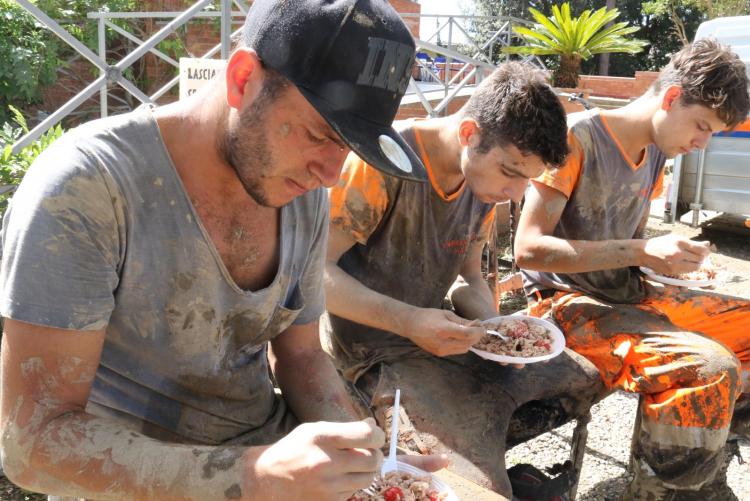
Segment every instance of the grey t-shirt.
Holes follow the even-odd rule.
[[[481,202],[465,183],[453,195],[445,195],[433,181],[421,183],[378,174],[360,160],[347,164],[337,186],[331,189],[329,197],[335,201],[331,225],[357,239],[354,229],[372,225],[371,215],[381,198],[385,199],[382,215],[365,242],[358,242],[343,254],[338,263],[341,269],[369,288],[390,297],[421,308],[441,308],[443,299],[461,271],[471,246],[487,239],[488,223],[495,205]],[[321,322],[321,338],[324,349],[332,355],[345,377],[354,381],[376,364],[405,358],[433,356],[406,338],[327,313]],[[412,121],[394,124],[406,142],[420,154],[428,170],[432,172],[429,160]],[[357,178],[382,178],[382,188],[362,190]]]
[[[39,157],[20,186],[3,221],[0,279],[0,314],[17,320],[61,329],[90,330],[106,328],[106,339],[88,407],[94,412],[121,419],[153,435],[191,442],[218,443],[257,431],[257,444],[277,439],[284,405],[275,394],[268,370],[267,342],[291,325],[315,322],[324,309],[322,274],[327,234],[327,196],[323,189],[305,194],[281,209],[279,269],[272,283],[265,290],[244,291],[234,283],[198,217],[165,148],[150,109],[141,109],[129,114],[92,122],[66,134]]]
[[[648,145],[641,163],[636,166],[623,156],[621,147],[597,109],[568,115],[568,125],[573,136],[580,146],[580,155],[571,155],[569,162],[575,162],[581,157],[580,174],[554,232],[554,236],[569,240],[590,240],[594,241],[632,239],[649,207],[654,189],[661,175],[667,157],[654,144]],[[578,291],[612,303],[637,303],[643,299],[645,291],[639,270],[635,267],[627,267],[570,274],[523,270],[524,287],[528,295],[547,289]]]

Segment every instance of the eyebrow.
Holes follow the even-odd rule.
[[[514,167],[510,166],[504,162],[500,162],[500,165],[502,169],[511,174],[521,177],[527,177],[524,173],[518,170]]]

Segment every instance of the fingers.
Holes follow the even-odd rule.
[[[344,450],[339,450],[335,451],[330,455],[333,460],[339,462],[344,468],[347,473],[366,473],[372,475],[377,474],[380,470],[383,460],[383,453],[378,449],[348,449]]]
[[[364,420],[345,423],[332,423],[328,422],[312,423],[307,426],[313,427],[315,436],[313,441],[320,446],[328,446],[340,449],[378,449],[384,445],[385,441],[385,434],[377,425],[374,419],[368,418]]]
[[[330,481],[330,488],[338,493],[335,499],[343,501],[348,500],[355,491],[369,487],[372,483],[375,476],[374,474],[357,473],[350,473],[336,478],[335,480]],[[311,497],[307,499],[318,499]]]
[[[480,322],[464,319],[447,310],[431,309],[423,309],[417,326],[408,337],[421,348],[437,356],[441,357],[466,353],[472,345],[477,343],[485,333],[485,329]]]
[[[678,242],[678,246],[686,255],[684,259],[687,261],[701,263],[710,253],[710,242],[706,241],[701,242],[697,242],[685,239]]]
[[[412,465],[425,471],[432,472],[437,471],[448,466],[450,462],[448,456],[444,454],[438,455],[399,455],[398,460],[404,463]]]

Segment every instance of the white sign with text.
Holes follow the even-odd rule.
[[[183,99],[193,94],[217,76],[225,66],[226,60],[216,59],[186,58],[180,58],[179,63],[179,99]]]

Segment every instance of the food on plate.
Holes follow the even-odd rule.
[[[505,336],[508,339],[503,339],[495,335],[485,334],[473,348],[495,354],[516,357],[535,357],[549,354],[552,350],[553,339],[550,331],[543,326],[524,319],[512,319],[507,318],[494,322],[488,322],[484,324],[488,329],[492,329]]]
[[[704,264],[697,270],[692,272],[675,275],[666,274],[665,277],[688,281],[699,281],[714,280],[717,275],[717,267],[711,264]]]
[[[415,476],[410,473],[401,471],[393,471],[387,473],[382,477],[378,477],[373,485],[367,490],[374,491],[374,495],[359,491],[352,496],[346,501],[439,501],[447,499],[447,494],[438,491],[431,487],[430,476]]]

